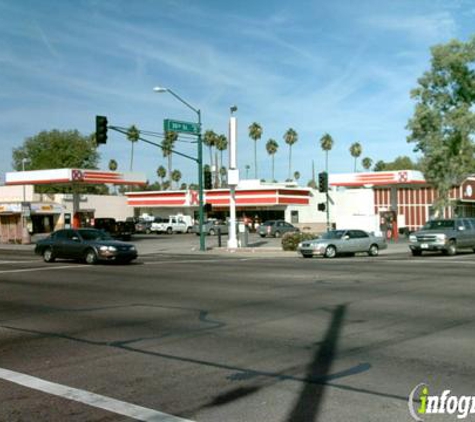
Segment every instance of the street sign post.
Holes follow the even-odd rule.
[[[174,132],[187,133],[191,134],[198,135],[200,130],[199,124],[191,122],[173,120],[171,119],[164,119],[164,132]]]

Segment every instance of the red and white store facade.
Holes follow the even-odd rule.
[[[396,227],[405,228],[409,231],[417,230],[429,219],[434,215],[433,205],[437,197],[437,191],[426,182],[421,172],[415,171],[396,171],[392,172],[356,173],[350,174],[330,175],[330,184],[334,187],[359,188],[371,188],[374,193],[374,213],[381,216],[392,212],[396,219]],[[475,177],[469,177],[459,186],[454,186],[450,192],[450,198],[453,205],[445,209],[443,217],[448,218],[456,216],[475,217]]]
[[[286,212],[289,206],[301,206],[308,207],[312,201],[311,189],[301,188],[286,188],[273,185],[269,187],[261,186],[257,188],[237,188],[236,193],[236,204],[238,215],[253,217],[257,215],[260,219],[273,218],[287,218]],[[186,191],[163,191],[141,192],[127,192],[127,204],[139,210],[139,213],[147,213],[157,215],[163,215],[181,213],[195,217],[198,211],[199,201],[198,191],[194,190]],[[225,214],[229,212],[230,194],[229,189],[216,189],[204,191],[204,203],[210,205],[212,214]],[[293,219],[290,214],[289,221]]]

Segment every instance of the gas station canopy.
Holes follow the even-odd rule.
[[[49,170],[19,171],[20,172],[7,172],[5,178],[5,185],[21,185],[30,184],[34,185],[41,184],[102,184],[127,185],[146,185],[146,176],[142,173],[123,173],[107,171],[84,169],[51,169]]]

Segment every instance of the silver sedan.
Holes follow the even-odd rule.
[[[384,238],[380,236],[376,236],[362,230],[333,230],[324,234],[319,238],[301,242],[298,246],[297,251],[305,258],[309,258],[315,255],[321,255],[327,258],[333,258],[339,254],[354,254],[360,252],[366,252],[370,256],[377,256],[380,250],[388,248]]]

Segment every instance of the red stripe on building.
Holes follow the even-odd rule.
[[[279,197],[278,199],[278,203],[281,204],[301,204],[308,205],[309,203],[309,199],[307,198],[293,198]]]
[[[164,201],[159,199],[155,200],[146,200],[148,201],[137,199],[131,199],[127,201],[128,206],[129,205],[141,205],[145,206],[152,205],[160,205],[164,206],[177,205],[185,205],[184,201],[176,200],[172,200]]]

